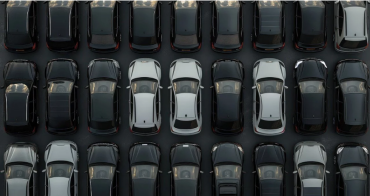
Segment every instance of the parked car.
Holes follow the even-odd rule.
[[[305,59],[301,59],[296,62],[293,74],[295,82],[295,114],[293,119],[294,127],[297,133],[307,135],[316,135],[321,134],[326,132],[327,126],[327,82],[328,76],[326,63],[320,59],[310,58]]]
[[[201,85],[202,73],[201,64],[197,61],[193,59],[186,58],[182,58],[176,60],[171,63],[169,73],[170,83],[172,85],[167,88],[170,89],[170,113],[171,111],[170,120],[171,132],[175,134],[182,135],[192,135],[200,133],[202,124],[201,105],[201,89],[203,88]]]
[[[5,173],[5,192],[4,190],[6,196],[23,196],[38,195],[38,182],[37,167],[39,159],[38,154],[38,150],[36,145],[31,143],[17,142],[8,146],[6,150],[4,156],[4,166],[5,170],[2,170],[1,173]]]
[[[186,195],[187,196],[201,196],[201,172],[202,174],[201,167],[201,151],[200,147],[196,144],[186,143],[182,143],[180,144],[176,144],[171,147],[170,153],[171,171],[170,170],[171,176],[171,195],[176,196]]]
[[[112,1],[97,0],[95,1],[88,2],[89,6],[88,13],[88,25],[87,36],[88,46],[91,51],[101,53],[105,53],[114,52],[118,50],[120,46],[121,36],[120,30],[119,13],[119,2],[114,0]]]
[[[221,59],[216,61],[212,64],[212,80],[213,86],[210,88],[213,88],[212,97],[212,113],[211,117],[212,121],[212,129],[214,133],[228,135],[238,134],[242,132],[244,127],[243,104],[243,89],[244,71],[244,67],[241,61],[235,60],[225,60]]]
[[[359,136],[365,134],[368,128],[368,93],[369,73],[367,65],[360,60],[353,59],[351,60],[344,60],[337,63],[334,73],[334,99],[333,124],[335,125],[336,131],[339,134],[347,136]]]
[[[45,196],[65,195],[72,196],[78,196],[78,150],[77,145],[73,142],[65,140],[57,140],[48,144],[46,148],[45,155],[45,161],[46,169],[42,170],[45,174]]]
[[[253,11],[253,31],[251,37],[252,41],[253,49],[259,52],[280,52],[285,46],[285,7],[282,1],[273,0],[271,1],[255,1]]]
[[[129,152],[129,156],[130,178],[130,196],[142,195],[149,196],[160,196],[160,169],[159,171],[160,163],[160,158],[161,154],[160,149],[158,145],[154,143],[136,143],[131,146]]]
[[[257,196],[269,195],[280,196],[286,196],[285,172],[286,155],[284,147],[280,144],[276,143],[261,143],[255,147],[253,155],[254,171],[254,195]]]
[[[4,113],[3,118],[5,132],[12,135],[25,136],[34,134],[39,121],[37,110],[37,95],[38,75],[38,71],[36,63],[26,60],[19,59],[8,62],[4,67],[3,74],[5,91],[4,96]]]
[[[119,190],[118,188],[119,184],[119,162],[120,164],[119,148],[116,144],[110,143],[94,143],[88,147],[87,151],[88,155],[87,161],[88,167],[88,196],[104,196],[118,196]]]
[[[129,35],[129,45],[131,50],[135,52],[142,53],[154,53],[159,51],[161,47],[162,38],[161,27],[161,2],[155,1],[156,0],[149,1],[135,0],[130,3],[130,12]]]
[[[289,88],[285,84],[286,73],[285,66],[283,62],[277,59],[267,58],[258,60],[254,65],[253,72],[253,80],[254,86],[252,87],[253,91],[253,127],[256,134],[267,136],[271,136],[278,135],[284,133],[285,129],[286,120],[285,111],[285,89]]]
[[[199,51],[201,47],[202,43],[202,27],[201,6],[202,2],[197,1],[193,0],[186,0],[184,1],[177,1],[171,2],[171,46],[172,50],[176,52],[187,53]]]
[[[296,1],[295,4],[295,27],[293,36],[294,44],[295,49],[299,51],[306,52],[318,52],[323,50],[326,48],[327,40],[326,7],[325,3],[321,1]]]
[[[212,2],[212,19],[211,40],[211,44],[212,48],[215,52],[228,53],[236,52],[240,51],[243,47],[244,40],[243,25],[243,18],[242,3],[237,0],[217,0]]]
[[[34,1],[30,1],[10,0],[12,1],[4,2],[6,4],[4,18],[5,16],[4,31],[4,46],[6,50],[10,52],[21,53],[25,53],[32,52],[36,50],[37,42],[39,41],[39,37],[37,29],[37,14],[36,3],[38,3]]]
[[[357,143],[341,143],[336,149],[336,154],[334,158],[334,164],[337,164],[336,169],[336,196],[347,195],[365,196],[369,195],[369,175],[368,171],[369,167],[369,153],[367,148],[365,145]]]
[[[308,195],[327,196],[327,182],[326,173],[330,173],[326,170],[327,156],[326,151],[324,146],[320,143],[315,141],[303,141],[305,142],[300,142],[295,145],[294,150],[294,195],[301,195],[303,196]]]
[[[46,41],[48,49],[52,51],[60,52],[64,52],[73,51],[77,50],[79,46],[80,36],[79,32],[78,1],[64,1],[52,0],[47,2],[47,16]]]
[[[336,51],[341,52],[360,52],[365,50],[368,46],[368,37],[367,14],[367,3],[364,1],[336,1],[334,4],[334,43]]]
[[[130,130],[133,134],[142,135],[151,135],[159,133],[161,126],[161,101],[160,90],[163,88],[160,86],[161,74],[161,67],[158,61],[148,58],[141,58],[135,60],[131,62],[129,67],[128,76],[130,83],[130,85],[126,88],[130,89],[129,94],[129,122]]]
[[[212,195],[215,196],[233,195],[234,196],[243,196],[243,177],[242,170],[243,172],[244,152],[242,147],[240,144],[224,142],[224,143],[215,144],[212,148],[211,154],[212,158],[212,165],[213,169],[212,176]]]
[[[101,135],[105,135],[114,134],[118,132],[119,126],[121,122],[119,110],[119,88],[122,88],[117,84],[121,78],[120,66],[118,62],[112,59],[95,59],[90,62],[88,68],[88,76],[89,86],[85,87],[89,90],[88,105],[88,129],[90,133]]]

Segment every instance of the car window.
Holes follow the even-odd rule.
[[[115,0],[105,1],[104,0],[102,1],[103,0],[97,1],[99,0],[95,0],[90,3],[91,8],[101,7],[105,7],[114,8],[116,2]]]
[[[193,166],[175,166],[177,167],[173,167],[173,172],[174,180],[197,180],[198,178],[199,171],[199,167]]]
[[[47,172],[48,178],[59,177],[70,178],[70,177],[72,173],[73,165],[70,163],[54,163],[47,165]]]
[[[257,82],[257,88],[260,94],[269,93],[282,93],[283,84],[282,81],[276,80],[265,80]]]
[[[198,7],[197,2],[194,0],[184,0],[180,1],[176,1],[175,5],[174,3],[174,8],[177,9],[189,9],[187,8],[193,9]]]
[[[308,164],[310,165],[305,165],[299,166],[298,171],[299,175],[302,180],[309,179],[323,179],[324,175],[324,169],[323,165],[315,164]]]
[[[115,167],[111,166],[92,166],[90,167],[89,168],[89,176],[90,180],[101,179],[103,179],[112,180],[114,176],[115,171]]]
[[[131,167],[131,171],[132,179],[156,179],[158,168],[157,166],[149,165],[136,165],[138,166],[133,166]]]
[[[222,81],[216,82],[216,90],[217,94],[227,94],[225,93],[234,94],[240,94],[241,87],[241,83],[237,81],[225,80],[227,81]]]
[[[367,93],[365,85],[365,82],[359,81],[344,81],[346,82],[341,82],[340,87],[341,85],[342,92],[345,94],[353,94],[357,93],[361,94],[365,94]]]
[[[11,93],[27,93],[28,95],[29,91],[29,88],[24,84],[13,84],[9,85],[6,89],[6,94]]]
[[[300,90],[302,94],[316,93],[320,93],[321,94],[325,93],[325,88],[322,81],[302,81],[304,82],[299,82],[299,84]]]
[[[261,166],[259,167],[258,168],[258,175],[260,180],[281,180],[283,179],[283,175],[282,168],[281,166]]]
[[[154,94],[156,93],[157,85],[158,83],[153,81],[143,80],[139,81],[136,81],[132,82],[131,87],[134,94],[143,93],[147,93]]]
[[[198,83],[197,81],[183,80],[184,81],[180,81],[174,82],[173,87],[175,94],[185,93],[189,93],[196,94],[198,89]]]
[[[367,180],[367,174],[366,169],[365,167],[355,166],[350,166],[348,167],[344,167],[340,169],[341,171],[342,176],[344,180]]]
[[[48,82],[48,93],[71,93],[71,92],[73,88],[73,82],[69,81],[50,81],[52,82]]]
[[[106,94],[114,94],[115,88],[116,88],[116,84],[115,82],[107,81],[97,81],[95,82],[91,82],[90,85],[90,90],[91,94],[103,93]]]
[[[240,179],[241,173],[241,168],[240,166],[232,165],[220,165],[215,167],[215,175],[217,180],[222,179]]]
[[[24,165],[11,165],[6,167],[6,176],[5,174],[6,179],[29,179],[31,175],[32,171],[32,168],[28,166]]]
[[[157,1],[151,0],[150,1],[144,0],[136,0],[132,2],[133,7],[136,8],[155,8],[157,4]]]

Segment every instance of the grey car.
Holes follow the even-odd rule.
[[[1,173],[5,173],[6,187],[5,191],[7,196],[37,196],[38,194],[37,184],[38,184],[37,174],[38,152],[36,144],[28,143],[18,142],[10,145],[7,149],[4,155],[4,162],[5,170],[2,170]]]
[[[45,161],[46,167],[43,171],[45,174],[45,196],[78,196],[78,169],[77,171],[78,155],[77,146],[74,142],[63,140],[58,140],[52,142],[47,145],[45,153]]]
[[[368,46],[368,38],[367,15],[367,5],[366,1],[339,1],[339,0],[334,3],[334,35],[333,37],[336,51],[341,52],[360,52],[365,50]]]
[[[327,195],[326,184],[326,173],[330,173],[326,170],[327,156],[325,148],[321,143],[314,141],[303,141],[305,142],[300,142],[295,145],[294,150],[294,195],[296,196],[300,195],[304,196],[306,195],[325,196]]]

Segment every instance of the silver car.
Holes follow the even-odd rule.
[[[267,136],[271,136],[278,135],[284,133],[285,129],[286,120],[285,113],[285,89],[289,88],[285,84],[286,73],[285,66],[281,60],[270,58],[265,58],[259,60],[255,62],[253,70],[253,76],[254,86],[252,87],[253,91],[253,127],[256,134]]]
[[[339,52],[360,52],[365,50],[368,46],[368,38],[367,15],[367,5],[366,1],[339,1],[339,0],[334,3],[334,44],[335,49]]]
[[[172,85],[167,88],[171,90],[170,95],[170,120],[171,132],[175,134],[182,135],[192,135],[200,133],[201,129],[202,122],[201,107],[201,89],[204,89],[201,85],[202,73],[201,64],[197,61],[193,59],[187,58],[181,58],[183,59],[178,59],[172,62],[170,68],[169,76],[171,84]]]
[[[26,143],[18,142],[10,145],[7,149],[4,155],[4,162],[5,170],[2,170],[1,173],[5,173],[6,186],[6,196],[38,196],[38,189],[37,166],[38,160],[37,149],[37,145],[30,143]]]
[[[45,174],[45,196],[78,196],[78,169],[77,171],[78,155],[77,146],[74,142],[63,140],[58,140],[52,142],[47,145],[45,153],[45,161],[46,167],[43,171]]]
[[[294,148],[294,184],[295,182],[294,189],[294,195],[309,195],[326,196],[326,173],[330,173],[326,170],[327,156],[325,148],[321,143],[314,141],[304,141],[296,144]]]
[[[130,129],[133,134],[149,136],[147,135],[153,135],[159,133],[161,125],[161,113],[160,90],[162,87],[160,86],[161,74],[161,67],[158,61],[148,58],[142,58],[134,60],[129,66],[128,77],[131,85],[126,88],[130,89],[129,96],[129,123]]]

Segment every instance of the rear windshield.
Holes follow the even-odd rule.
[[[175,120],[175,122],[174,127],[178,129],[193,129],[198,127],[197,120],[195,119],[193,120],[187,121],[179,120]]]
[[[259,123],[258,127],[262,129],[278,129],[282,127],[282,122],[279,118],[279,120],[275,120],[269,121],[261,119]]]
[[[223,35],[221,34],[217,36],[216,43],[220,45],[235,45],[240,44],[239,36],[238,34],[228,35]]]
[[[198,38],[196,34],[192,35],[176,35],[174,43],[180,45],[189,45],[189,46],[198,44]]]
[[[351,49],[353,49],[362,48],[367,46],[367,40],[357,41],[350,41],[343,39],[341,43],[340,42],[340,47]]]
[[[278,44],[282,43],[282,36],[281,34],[269,35],[263,34],[259,34],[257,38],[256,42],[262,44]]]
[[[324,43],[325,39],[324,41],[325,37],[324,39],[324,34],[314,35],[309,35],[301,34],[299,39],[299,43],[300,42],[307,45],[316,45]]]
[[[145,37],[133,36],[133,40],[132,42],[137,45],[152,45],[157,44],[157,38],[155,36],[149,37]]]

